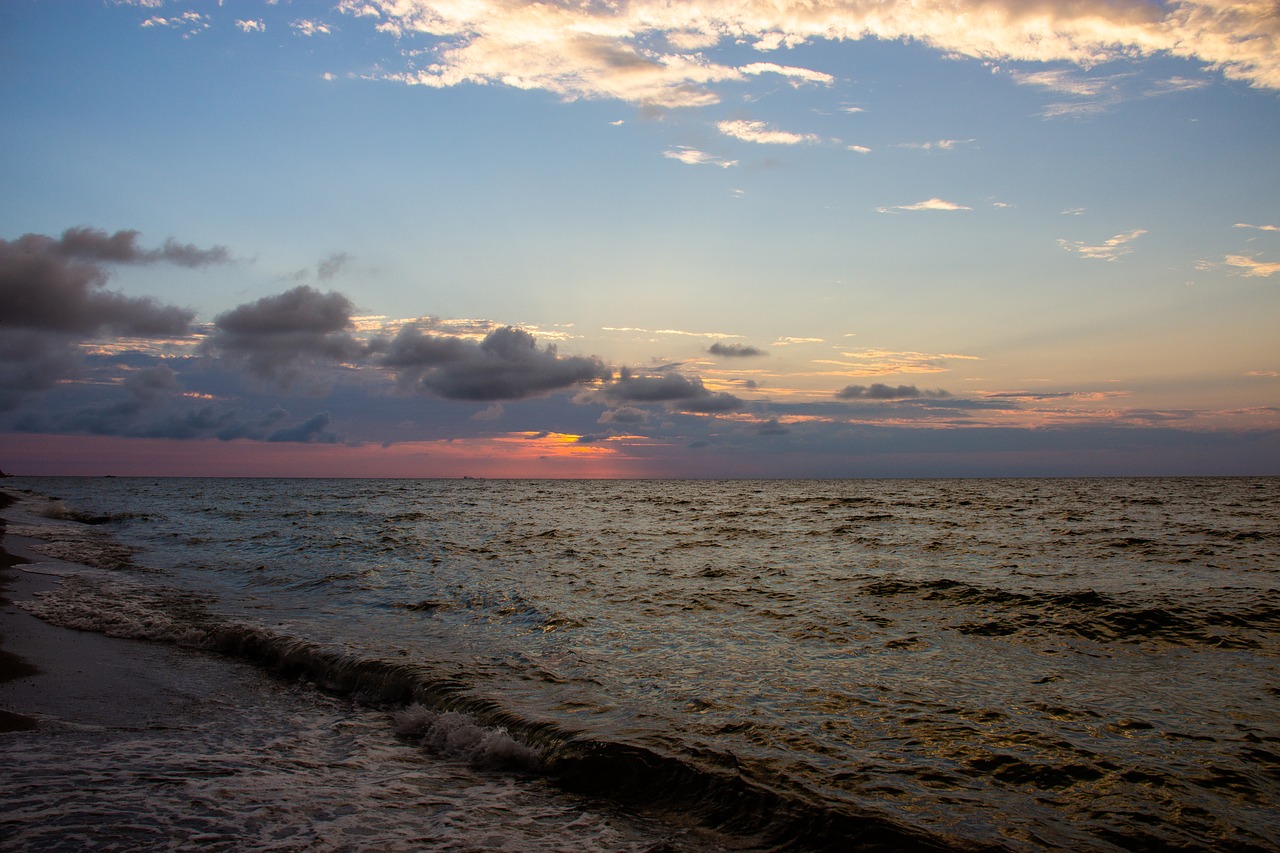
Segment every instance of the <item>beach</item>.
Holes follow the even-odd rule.
[[[0,798],[7,806],[0,820],[0,850],[158,850],[171,849],[315,851],[518,850],[683,851],[737,849],[739,845],[705,829],[675,821],[619,813],[607,804],[585,802],[537,780],[465,760],[437,760],[400,734],[404,724],[385,708],[319,689],[313,681],[280,676],[261,666],[213,652],[56,626],[20,606],[57,587],[62,577],[90,569],[39,552],[49,541],[6,534],[0,561],[0,710]],[[17,495],[0,512],[30,522]],[[464,746],[471,730],[463,725],[455,735]]]

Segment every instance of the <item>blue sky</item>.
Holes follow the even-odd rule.
[[[1280,49],[1280,19],[1266,3],[770,3],[260,2],[13,2],[0,6],[0,187],[0,435],[0,468],[40,473],[243,473],[570,476],[797,476],[1168,473],[1280,473]]]

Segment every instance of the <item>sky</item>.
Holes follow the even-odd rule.
[[[485,477],[864,477],[1280,474],[1280,12],[1270,0],[945,0],[897,4],[849,0],[635,0],[329,0],[5,0],[0,18],[0,470],[17,474]]]

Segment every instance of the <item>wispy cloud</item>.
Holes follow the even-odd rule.
[[[1175,76],[1163,80],[1157,81],[1151,85],[1147,93],[1150,97],[1181,92],[1194,91],[1205,88],[1209,85],[1208,81],[1201,79],[1193,79],[1179,76]]]
[[[936,141],[900,143],[893,147],[920,150],[953,150],[961,146],[975,142],[974,139],[957,140],[955,139],[941,139]]]
[[[191,11],[170,17],[158,16],[149,17],[140,24],[142,28],[166,28],[181,31],[184,39],[210,29],[211,21],[210,16]]]
[[[718,122],[717,128],[725,135],[745,141],[761,144],[776,144],[785,145],[808,144],[819,142],[821,138],[814,134],[783,131],[772,128],[763,121],[747,120],[727,120]]]
[[[1240,228],[1250,229],[1269,232],[1280,232],[1280,226],[1272,225],[1255,225],[1243,223],[1235,223],[1233,227]]]
[[[1229,255],[1224,258],[1224,263],[1230,266],[1241,270],[1243,275],[1249,277],[1267,277],[1280,272],[1280,262],[1265,262],[1241,255]]]
[[[772,343],[773,346],[785,346],[801,344],[820,343],[824,343],[825,339],[817,337],[798,337],[789,336],[782,337]]]
[[[309,19],[300,19],[292,22],[290,26],[296,34],[308,37],[318,35],[327,35],[332,34],[332,29],[330,25],[322,22]]]
[[[941,399],[951,397],[950,393],[942,389],[920,389],[914,385],[900,385],[895,387],[880,383],[874,383],[869,386],[859,385],[850,385],[835,394],[836,399],[849,400],[901,400],[923,398]]]
[[[1059,245],[1065,249],[1088,259],[1111,261],[1128,254],[1132,252],[1132,243],[1137,239],[1148,232],[1144,229],[1135,229],[1114,236],[1099,245],[1091,245],[1078,241],[1058,240]]]
[[[971,207],[948,201],[936,197],[927,200],[911,204],[875,208],[880,213],[892,213],[900,211],[970,211]]]
[[[739,161],[720,157],[688,146],[676,146],[665,151],[663,156],[678,161],[687,165],[710,165],[722,168],[730,168],[737,165]]]
[[[1073,69],[1055,69],[1033,72],[1013,71],[1012,78],[1021,85],[1034,86],[1071,99],[1047,104],[1039,114],[1044,118],[1079,117],[1102,113],[1120,103],[1125,97],[1120,87],[1125,75],[1114,75],[1106,77],[1088,77]]]
[[[265,32],[266,28],[264,21],[260,20],[245,20],[237,19],[234,24],[243,32]]]
[[[869,348],[840,352],[843,360],[827,359],[815,360],[815,363],[843,368],[834,375],[853,376],[882,376],[903,373],[935,373],[949,371],[948,362],[958,360],[966,361],[981,360],[981,357],[952,353],[935,354],[909,351],[898,351]]]
[[[797,85],[803,83],[813,83],[825,85],[830,85],[835,82],[835,77],[827,73],[809,69],[791,66],[784,66],[767,62],[760,62],[741,66],[739,70],[744,74],[750,75],[773,74],[791,78]]]
[[[1060,95],[1067,95],[1083,98],[1095,98],[1108,92],[1112,86],[1109,80],[1085,77],[1073,69],[1054,69],[1029,72],[1021,71],[1011,71],[1012,78],[1019,84],[1046,89]]]

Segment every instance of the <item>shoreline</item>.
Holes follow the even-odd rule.
[[[0,515],[0,691],[11,682],[28,679],[39,674],[40,670],[14,649],[13,635],[21,633],[16,631],[14,623],[18,621],[17,608],[11,596],[11,589],[19,579],[20,571],[16,567],[30,562],[26,557],[12,554],[4,547],[8,544],[7,519]],[[0,733],[16,731],[28,731],[37,728],[37,721],[33,717],[0,707]],[[16,498],[4,491],[0,491],[0,512],[17,502]]]
[[[211,690],[241,687],[254,677],[232,661],[205,659],[190,649],[52,625],[29,612],[18,604],[62,583],[57,573],[40,573],[38,565],[76,567],[72,564],[35,551],[41,540],[9,534],[4,523],[24,499],[0,489],[0,611],[0,734],[54,730],[70,725],[126,729],[142,724],[162,728],[181,727],[182,708],[194,698]]]

